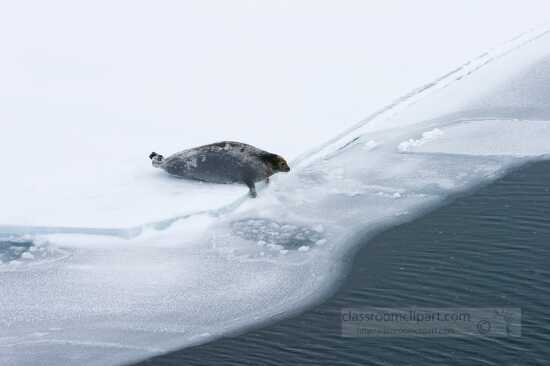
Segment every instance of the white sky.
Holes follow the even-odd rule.
[[[120,148],[142,149],[145,157],[153,148],[165,154],[195,145],[226,139],[240,140],[292,157],[361,119],[399,96],[520,33],[550,20],[550,4],[546,1],[482,1],[478,0],[444,1],[224,1],[0,1],[0,123],[6,139],[23,142],[26,133],[31,131],[58,144],[91,136],[114,136],[121,140]],[[151,144],[144,143],[143,135],[150,135]],[[143,137],[133,145],[133,136]]]

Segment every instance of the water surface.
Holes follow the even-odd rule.
[[[550,365],[550,162],[538,162],[514,172],[496,182],[410,223],[392,229],[367,242],[355,255],[349,276],[335,295],[324,303],[298,316],[244,334],[160,356],[144,362],[140,366],[163,365],[462,365]],[[518,307],[522,309],[522,336],[498,338],[474,337],[450,338],[446,337],[424,338],[343,338],[337,316],[342,308],[365,307],[410,307]]]

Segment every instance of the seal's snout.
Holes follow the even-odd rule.
[[[149,156],[149,157],[152,161],[154,157],[158,155],[156,152],[152,152]]]
[[[278,169],[279,172],[285,172],[285,173],[290,171],[290,167],[286,164],[281,164]]]

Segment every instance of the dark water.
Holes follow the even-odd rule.
[[[336,294],[323,304],[298,316],[248,333],[165,355],[143,362],[140,366],[163,365],[493,365],[550,365],[550,162],[540,162],[512,173],[499,181],[411,223],[387,231],[368,243],[356,254],[350,275]],[[336,319],[342,308],[371,306],[382,307],[519,307],[522,311],[522,336],[501,338],[471,337],[450,338],[444,337],[422,338],[405,337],[365,338],[345,338],[340,335],[340,325]]]

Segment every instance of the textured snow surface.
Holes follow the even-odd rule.
[[[414,152],[477,155],[507,155],[520,157],[550,154],[550,144],[542,137],[550,135],[550,123],[546,121],[512,120],[482,120],[460,122],[443,128],[436,134],[428,133],[430,137],[426,136],[426,132],[422,134],[422,138],[418,140],[411,140],[401,143],[399,147],[401,151]]]
[[[177,134],[152,132],[137,123],[136,133],[127,139],[97,130],[84,134],[69,123],[56,125],[55,133],[63,133],[62,144],[43,138],[53,131],[47,124],[36,126],[32,135],[22,128],[9,135],[27,142],[20,161],[4,153],[11,174],[2,180],[2,210],[0,224],[0,365],[109,365],[122,363],[209,340],[230,331],[286,315],[322,298],[342,273],[343,259],[351,247],[384,227],[407,221],[445,201],[451,195],[460,193],[501,176],[510,169],[549,153],[550,98],[542,97],[550,84],[550,37],[541,30],[528,33],[477,58],[399,100],[321,146],[310,142],[310,150],[292,161],[292,173],[275,177],[269,187],[260,190],[258,199],[247,199],[245,187],[207,185],[175,180],[150,167],[145,146],[150,144],[149,132],[166,142],[167,149],[181,149]],[[95,154],[65,154],[82,148]],[[124,150],[119,156],[105,146]],[[79,138],[65,139],[67,130]]]
[[[443,135],[443,132],[437,128],[430,131],[423,132],[420,139],[410,139],[399,144],[398,149],[400,152],[404,152],[411,151],[412,149],[420,147],[428,142],[432,140],[437,139]]]

